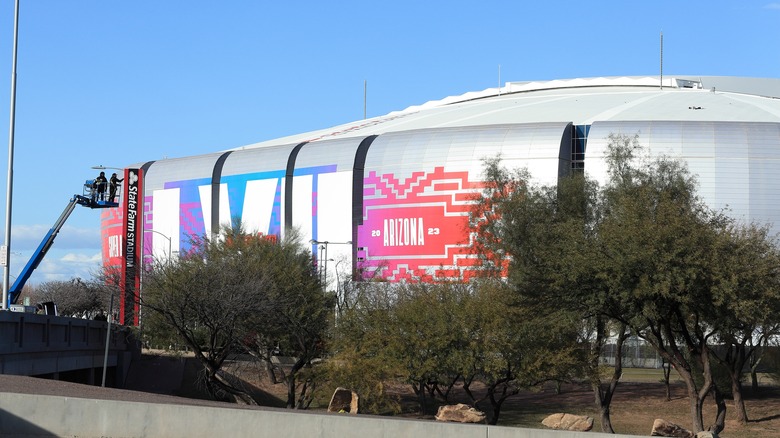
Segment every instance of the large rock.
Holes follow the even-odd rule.
[[[334,412],[356,414],[358,413],[358,404],[359,398],[358,394],[345,388],[340,387],[335,390],[328,407],[328,412]]]
[[[546,426],[553,429],[575,431],[590,431],[593,426],[593,418],[589,417],[562,413],[556,413],[545,418],[541,423]]]
[[[681,438],[694,438],[696,435],[692,432],[678,425],[662,419],[656,419],[653,424],[653,428],[650,436],[674,437]]]
[[[456,405],[446,405],[439,407],[435,419],[439,421],[445,421],[467,423],[485,423],[486,414],[466,404],[458,404]]]

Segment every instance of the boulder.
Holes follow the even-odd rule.
[[[340,387],[335,390],[328,407],[327,411],[332,412],[356,414],[358,413],[358,402],[359,398],[358,394],[353,391]]]
[[[678,425],[662,419],[656,419],[653,424],[651,436],[674,437],[683,438],[694,438],[696,435],[692,432]]]
[[[458,404],[456,405],[446,405],[439,407],[435,419],[439,421],[445,421],[467,423],[485,423],[486,414],[466,404]]]
[[[589,417],[562,413],[556,413],[545,418],[542,422],[542,424],[549,428],[561,430],[576,431],[590,431],[593,426],[593,418]]]

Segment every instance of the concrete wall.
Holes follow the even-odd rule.
[[[107,322],[40,314],[13,312],[0,312],[0,374],[7,374],[32,376],[49,375],[78,370],[102,369],[105,353]],[[121,386],[127,374],[132,357],[140,352],[128,328],[112,324],[109,339],[108,367],[115,367],[117,385]]]
[[[226,436],[326,438],[378,437],[395,438],[403,437],[498,438],[626,438],[630,436],[585,432],[563,432],[548,430],[451,423],[372,416],[360,416],[274,409],[221,408],[82,399],[76,398],[8,393],[0,393],[0,435],[4,437],[188,437],[215,437]]]

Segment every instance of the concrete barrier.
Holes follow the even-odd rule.
[[[51,375],[78,370],[91,371],[89,383],[94,383],[94,377],[103,366],[105,353],[107,322],[57,316],[50,315],[0,311],[0,374],[24,375],[31,376]],[[133,337],[129,328],[112,324],[109,341],[108,367],[114,368],[116,385],[121,387],[127,374],[132,358],[140,356],[140,349]]]
[[[209,437],[226,436],[326,438],[379,437],[396,438],[401,437],[504,438],[627,438],[631,436],[584,432],[565,432],[549,430],[452,423],[363,415],[353,415],[265,408],[210,407],[126,402],[8,393],[0,393],[0,434],[4,437],[188,437]]]

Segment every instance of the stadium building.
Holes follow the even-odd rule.
[[[135,193],[126,186],[121,208],[107,210],[102,217],[103,259],[106,266],[140,265],[153,258],[173,257],[188,248],[189,236],[215,234],[221,225],[239,217],[247,230],[266,235],[281,235],[295,227],[310,244],[315,261],[329,283],[360,269],[389,280],[465,276],[474,268],[466,228],[471,195],[481,189],[483,158],[500,156],[507,167],[526,167],[538,182],[548,184],[577,168],[599,181],[606,180],[604,154],[609,133],[638,135],[639,142],[653,154],[664,154],[683,159],[698,178],[701,197],[714,209],[728,208],[732,216],[742,220],[774,223],[773,232],[780,231],[780,79],[720,77],[664,76],[578,79],[541,82],[511,82],[502,87],[434,101],[370,119],[204,155],[144,162],[130,167],[129,179],[139,176]]]

